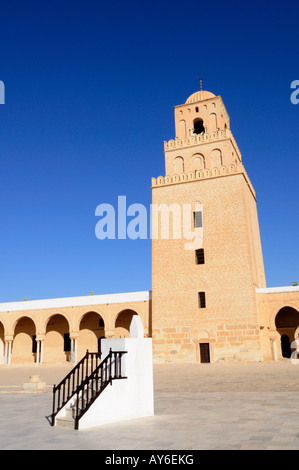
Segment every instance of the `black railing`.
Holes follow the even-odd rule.
[[[55,416],[65,405],[74,395],[77,389],[80,385],[90,374],[99,364],[101,359],[100,353],[91,353],[87,350],[86,354],[79,362],[67,375],[58,385],[54,385],[53,390],[53,397],[52,420],[52,427],[54,424]]]
[[[110,349],[108,356],[100,363],[100,353],[89,353],[88,350],[84,357],[64,379],[58,385],[54,385],[53,392],[52,426],[54,426],[57,413],[63,408],[70,399],[74,397],[73,417],[75,421],[75,429],[78,429],[79,420],[85,413],[91,405],[100,394],[105,389],[108,384],[112,384],[112,380],[127,378],[122,375],[122,367],[121,360],[126,351],[113,351]]]

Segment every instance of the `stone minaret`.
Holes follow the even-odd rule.
[[[175,139],[164,143],[165,157],[165,175],[152,180],[152,193],[153,213],[159,215],[153,222],[152,261],[152,315],[154,354],[156,362],[172,361],[209,362],[220,360],[262,360],[258,316],[256,304],[256,288],[265,286],[264,268],[256,204],[255,192],[244,168],[240,151],[230,129],[230,119],[221,97],[202,89],[189,97],[184,105],[175,106]],[[199,230],[202,238],[199,244],[187,244],[183,232],[180,238],[177,231],[189,217],[193,231]],[[169,211],[169,237],[161,235],[161,224],[167,216],[167,207]],[[181,221],[175,214],[176,209],[180,213]],[[192,215],[184,215],[185,208]]]

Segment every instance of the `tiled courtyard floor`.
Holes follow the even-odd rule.
[[[19,450],[23,449],[40,450],[95,450],[99,449],[112,450],[131,450],[135,449],[164,450],[230,449],[245,450],[256,449],[299,450],[299,365],[293,365],[288,359],[277,363],[217,364],[154,365],[155,394],[155,417],[102,426],[90,430],[78,431],[54,428],[50,426],[47,418],[50,414],[52,397],[50,391],[53,384],[59,382],[70,369],[68,365],[53,367],[48,366],[0,368],[0,450]],[[23,393],[22,384],[29,381],[29,375],[39,375],[49,386],[49,391],[40,393]]]

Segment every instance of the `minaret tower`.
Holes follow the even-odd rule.
[[[194,231],[199,228],[203,236],[203,241],[192,249],[186,247],[184,236],[178,237],[174,227],[168,238],[158,235],[152,239],[152,314],[154,357],[157,362],[214,362],[220,360],[262,360],[256,297],[256,288],[265,287],[265,276],[257,213],[255,192],[243,165],[241,154],[230,129],[230,119],[221,97],[202,89],[202,83],[200,90],[190,96],[184,104],[175,107],[175,139],[164,142],[166,175],[152,179],[152,206],[160,215],[162,206],[169,209],[169,224],[174,217],[174,208],[181,209],[181,222],[184,217],[184,210],[189,207]],[[165,213],[158,220],[165,221]]]

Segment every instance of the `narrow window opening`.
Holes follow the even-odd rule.
[[[71,351],[71,344],[70,335],[71,334],[68,333],[64,334],[64,352],[68,352]]]
[[[193,213],[194,215],[194,228],[203,228],[202,211],[197,211]]]
[[[199,308],[206,308],[206,299],[205,292],[199,292],[198,295]]]
[[[33,335],[32,338],[32,353],[36,353],[37,351],[37,346],[36,335]]]
[[[204,249],[197,249],[195,252],[196,260],[196,264],[199,265],[201,264],[205,264]]]
[[[199,108],[197,106],[195,109],[196,113],[200,112],[199,111]]]

